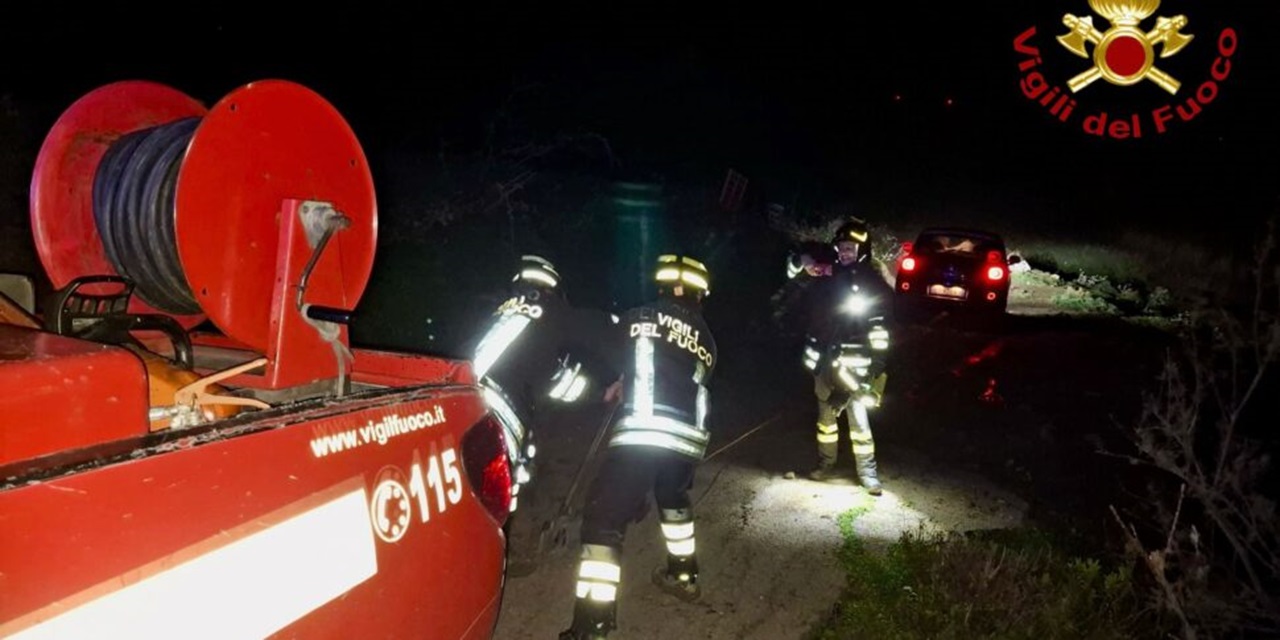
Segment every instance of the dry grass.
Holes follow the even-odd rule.
[[[1139,288],[1152,291],[1160,287],[1171,292],[1184,301],[1202,300],[1223,289],[1233,279],[1232,256],[1186,240],[1161,237],[1147,233],[1129,232],[1110,244],[1072,243],[1038,239],[1010,242],[1011,251],[1021,254],[1033,267],[1074,280],[1083,275],[1105,279],[1117,287]]]
[[[846,542],[840,556],[849,573],[848,586],[831,618],[811,635],[812,639],[859,638],[931,639],[940,638],[1163,638],[1165,624],[1143,605],[1143,598],[1127,565],[1105,568],[1097,560],[1073,558],[1057,550],[1049,538],[1034,530],[991,532],[981,535],[907,533],[884,554],[868,551],[853,534],[852,523],[859,513],[855,510],[840,519]]]

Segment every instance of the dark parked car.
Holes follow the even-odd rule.
[[[974,311],[984,316],[999,317],[1006,311],[1010,281],[1006,250],[1003,239],[997,234],[982,230],[966,228],[932,227],[921,231],[915,241],[904,243],[902,254],[898,260],[895,287],[895,307],[898,315],[910,318],[920,313],[950,309]]]

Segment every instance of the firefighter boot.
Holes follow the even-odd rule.
[[[559,640],[602,640],[606,638],[608,633],[616,627],[615,620],[616,601],[604,602],[593,601],[589,599],[579,598],[575,603],[573,623],[570,628],[563,631],[558,636]]]
[[[860,482],[867,492],[873,496],[878,496],[882,495],[882,486],[878,478],[875,458],[873,454],[855,455],[858,477]]]
[[[816,431],[819,465],[807,475],[814,481],[826,482],[839,479],[840,475],[836,468],[837,451],[839,439],[837,416],[820,402],[820,413]]]
[[[829,482],[843,479],[841,474],[834,464],[820,463],[817,467],[808,473],[808,477],[812,480],[820,482]]]
[[[605,638],[607,634],[615,628],[616,598],[621,576],[620,549],[614,546],[591,544],[583,544],[575,591],[576,597],[571,627],[560,634],[561,640],[583,640]]]
[[[852,452],[857,470],[857,475],[860,482],[869,493],[874,496],[880,496],[882,492],[881,484],[878,480],[874,441],[867,413],[866,407],[861,405],[854,405],[850,417],[850,436]]]
[[[653,583],[664,591],[686,602],[696,601],[701,596],[701,591],[697,581],[697,566],[696,559],[692,556],[681,557],[669,556],[666,566],[660,566],[655,568],[652,574]]]

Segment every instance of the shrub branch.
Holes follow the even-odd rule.
[[[1280,631],[1280,616],[1275,595],[1280,567],[1280,526],[1275,519],[1275,503],[1261,492],[1270,459],[1261,443],[1247,435],[1259,431],[1253,408],[1280,355],[1280,296],[1271,297],[1280,280],[1276,256],[1276,227],[1273,219],[1257,248],[1250,270],[1255,285],[1245,320],[1226,308],[1199,312],[1181,357],[1168,356],[1157,391],[1145,399],[1142,415],[1129,433],[1138,453],[1126,458],[1151,465],[1177,479],[1179,486],[1172,517],[1168,522],[1164,548],[1146,551],[1135,528],[1111,508],[1130,548],[1155,580],[1156,598],[1162,608],[1178,616],[1186,639],[1230,629]],[[1194,504],[1193,518],[1183,508]],[[1201,536],[1200,525],[1211,535]]]

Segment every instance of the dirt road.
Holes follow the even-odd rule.
[[[854,522],[857,533],[866,540],[889,541],[919,526],[964,530],[1015,526],[1022,521],[1026,504],[973,473],[933,469],[927,457],[898,447],[886,448],[881,456],[886,493],[874,500],[854,484],[826,484],[786,477],[787,471],[807,469],[812,433],[781,422],[781,416],[739,444],[702,464],[693,486],[703,598],[697,603],[682,603],[651,586],[648,573],[666,558],[655,511],[629,529],[624,555],[618,631],[611,638],[800,638],[826,615],[843,588],[844,572],[834,555],[841,542],[836,517],[860,504],[871,510]],[[577,549],[571,544],[528,576],[509,579],[496,639],[551,638],[570,623]]]
[[[1015,305],[1011,320],[999,334],[956,329],[944,322],[898,330],[886,405],[872,416],[885,495],[873,499],[855,484],[821,484],[802,478],[815,461],[811,380],[789,354],[741,334],[721,339],[722,366],[713,390],[713,442],[693,486],[703,598],[694,604],[677,601],[649,584],[649,572],[665,558],[655,510],[629,529],[624,553],[618,629],[610,638],[802,638],[828,614],[843,588],[844,572],[835,556],[841,542],[837,516],[856,507],[868,507],[854,522],[857,534],[871,544],[885,544],[918,527],[961,531],[1019,526],[1035,517],[1046,523],[1089,513],[1114,494],[1094,485],[1116,462],[1096,455],[1096,440],[1116,440],[1112,419],[1135,406],[1126,385],[1155,366],[1153,342],[1136,338],[1123,323],[1031,313],[1022,315]],[[573,538],[562,552],[546,557],[534,574],[509,578],[496,639],[554,638],[571,620],[577,546]],[[565,414],[540,474],[548,495],[563,495],[598,422],[599,406]],[[526,522],[553,516],[555,503],[521,505]],[[517,533],[515,545],[530,539]]]

